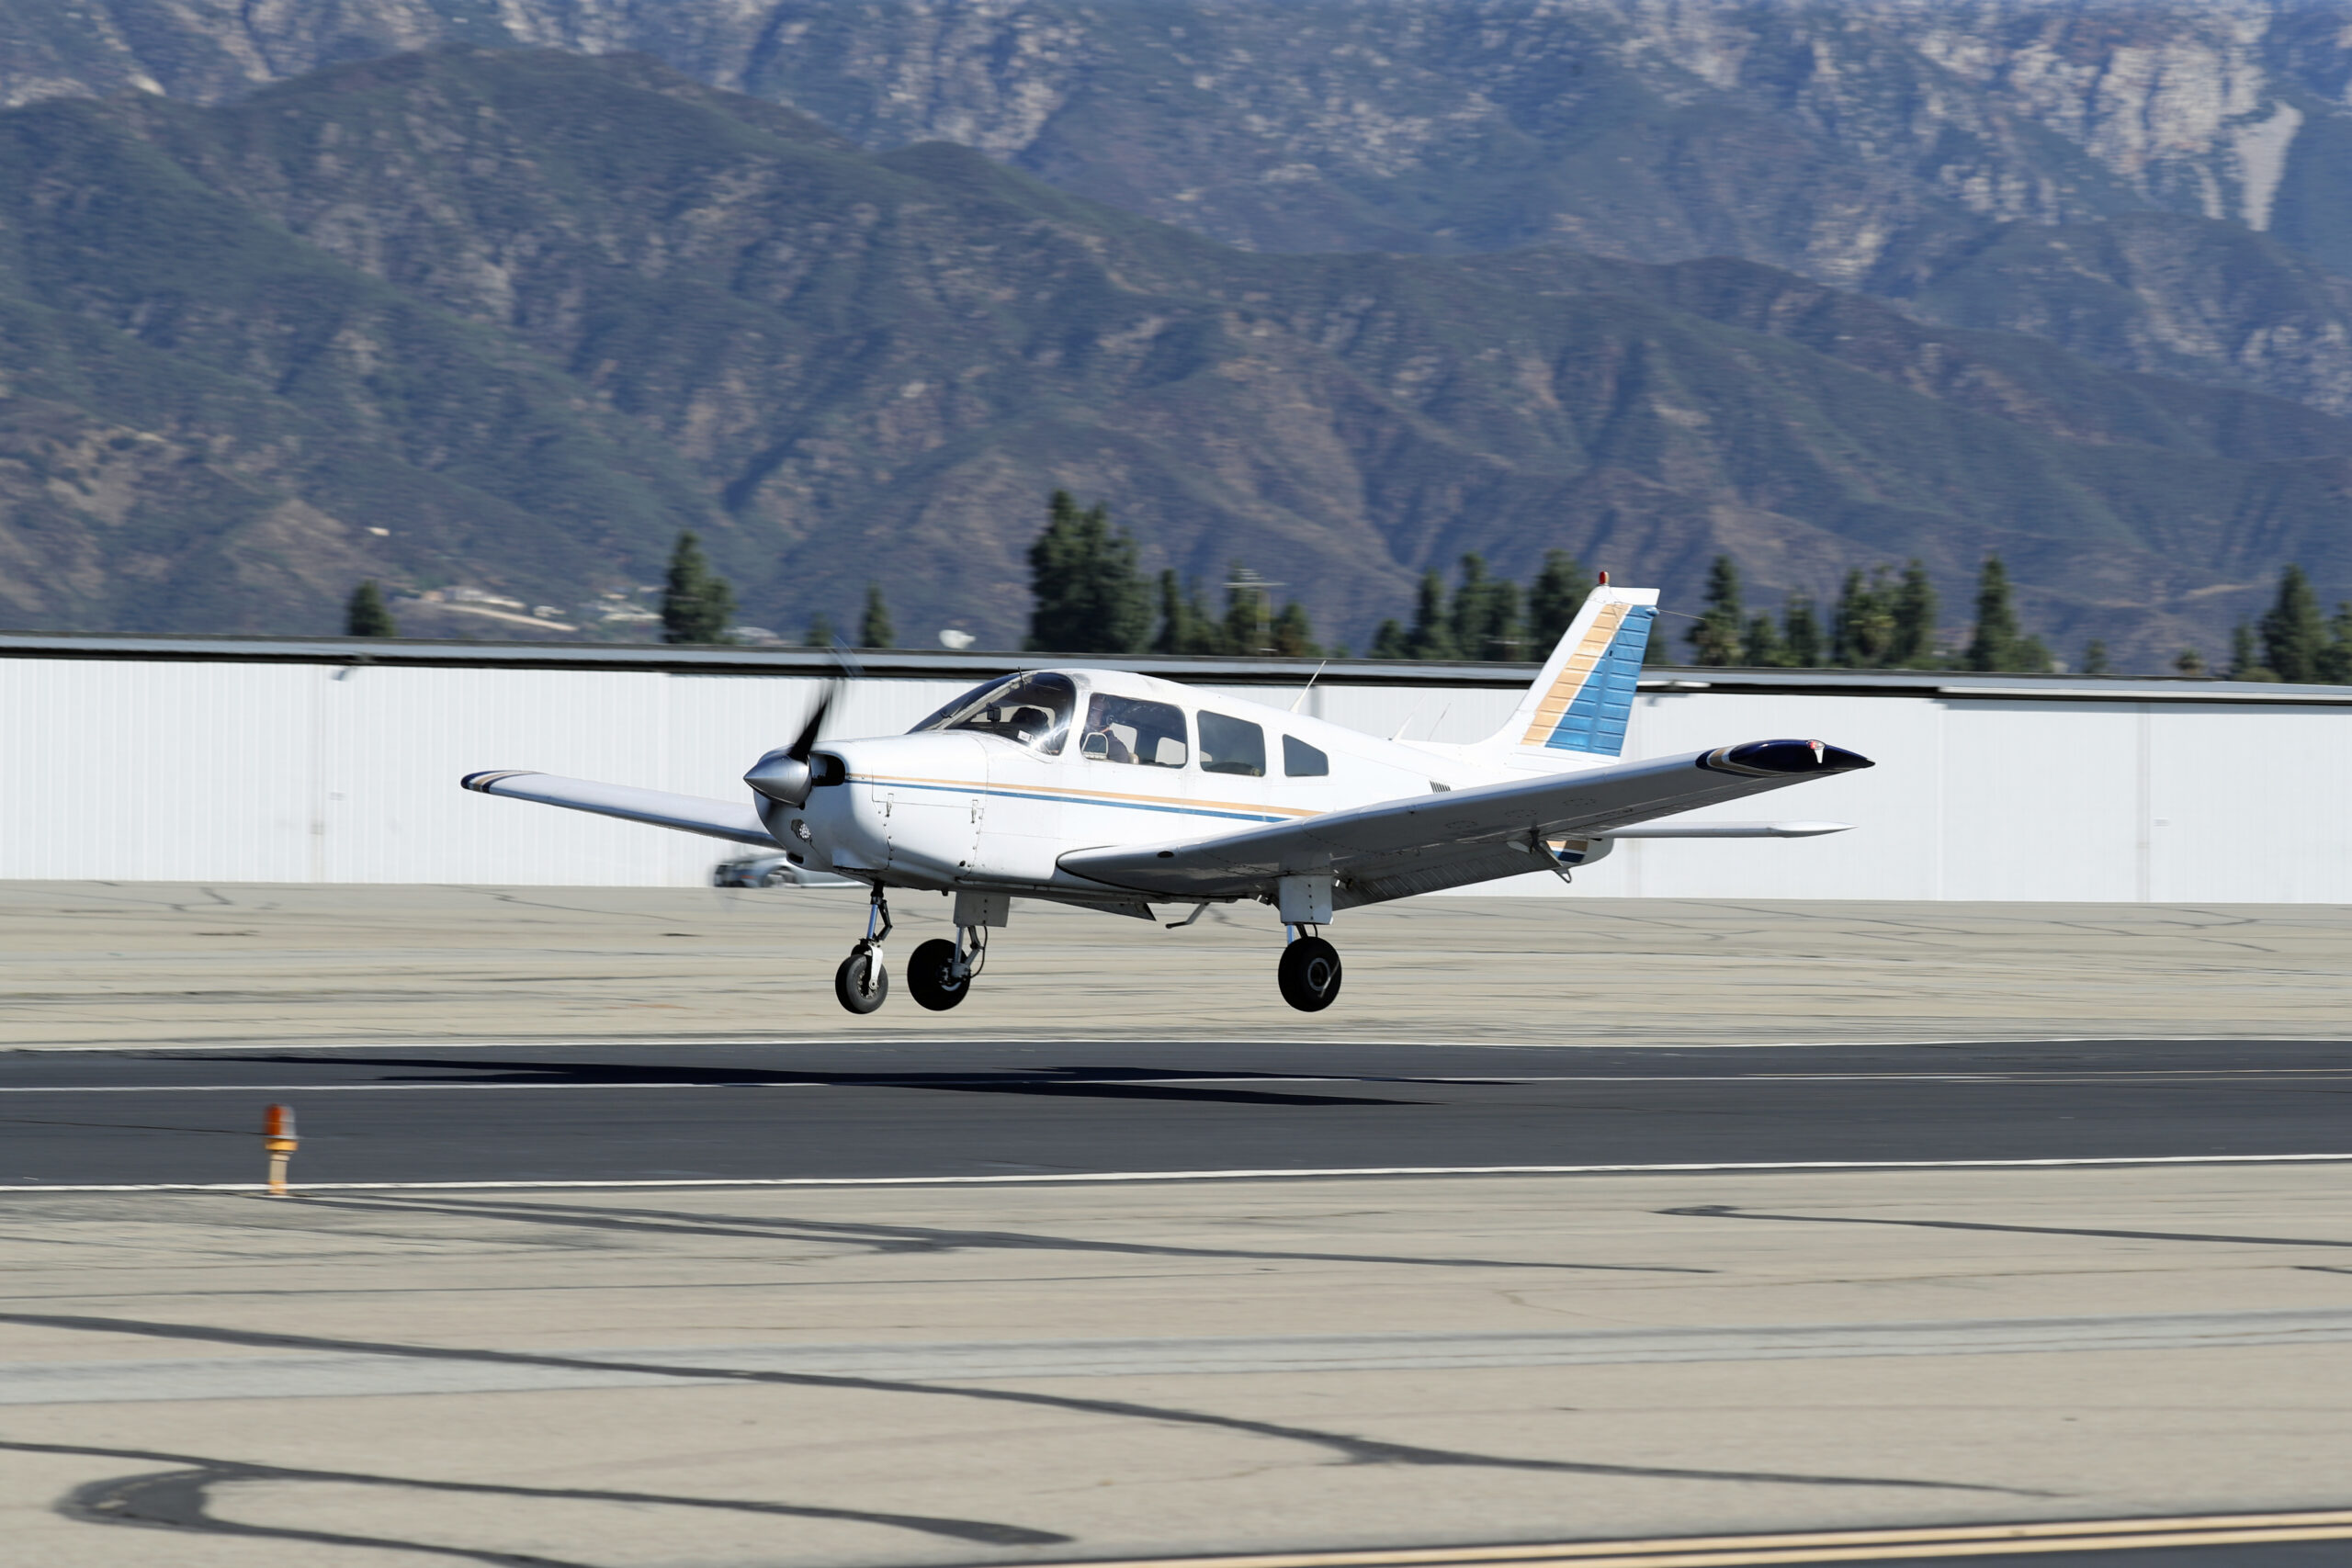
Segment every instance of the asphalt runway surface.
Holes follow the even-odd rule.
[[[258,1135],[265,1104],[289,1103],[299,1115],[298,1179],[316,1183],[1071,1177],[1112,1173],[2271,1157],[2352,1153],[2352,1044],[2322,1042],[2151,1041],[1683,1050],[1313,1044],[953,1042],[718,1045],[405,1047],[0,1054],[0,1183],[20,1186],[252,1182],[261,1174]]]

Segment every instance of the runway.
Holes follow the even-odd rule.
[[[816,1042],[751,1045],[383,1047],[289,1050],[0,1053],[0,1182],[19,1186],[240,1183],[258,1179],[261,1108],[280,1101],[299,1113],[298,1179],[313,1184],[1070,1178],[1111,1174],[1774,1166],[2352,1156],[2352,1046],[2324,1042],[2163,1041],[1668,1050],[1312,1043]]]

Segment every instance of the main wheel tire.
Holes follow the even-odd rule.
[[[888,972],[876,953],[861,942],[838,967],[835,977],[835,993],[842,1008],[854,1014],[869,1014],[881,1008],[888,996],[889,987]]]
[[[1318,1011],[1329,1006],[1339,994],[1343,970],[1336,948],[1320,937],[1308,936],[1295,941],[1285,947],[1277,973],[1282,996],[1293,1008],[1304,1011]]]
[[[970,992],[970,976],[956,977],[953,970],[958,953],[955,942],[943,939],[934,939],[920,944],[911,954],[906,972],[906,984],[910,996],[920,1006],[933,1011],[945,1011],[960,1004]]]

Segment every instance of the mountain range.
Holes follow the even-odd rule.
[[[677,528],[696,526],[764,624],[845,611],[879,577],[910,626],[955,623],[1011,647],[1027,609],[1022,553],[1054,485],[1108,501],[1158,564],[1212,578],[1245,558],[1358,647],[1422,571],[1474,548],[1520,576],[1554,545],[1689,596],[1718,549],[1763,587],[1827,594],[1847,568],[1924,558],[1959,623],[1974,562],[1996,548],[2023,584],[2028,623],[2063,646],[2097,635],[2147,669],[2185,641],[2212,651],[2290,558],[2334,593],[2352,585],[2339,514],[2352,456],[2352,226],[2340,224],[2349,16],[2323,6],[1361,5],[620,5],[405,0],[211,10],[102,3],[74,13],[0,0],[0,608],[13,623],[135,628],[322,630],[353,580],[472,583],[563,606],[653,574]]]

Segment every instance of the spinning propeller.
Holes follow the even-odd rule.
[[[827,684],[796,739],[787,747],[767,752],[744,774],[744,782],[763,797],[778,804],[797,807],[805,804],[813,783],[810,757],[829,712],[842,688],[842,681],[838,676]]]

